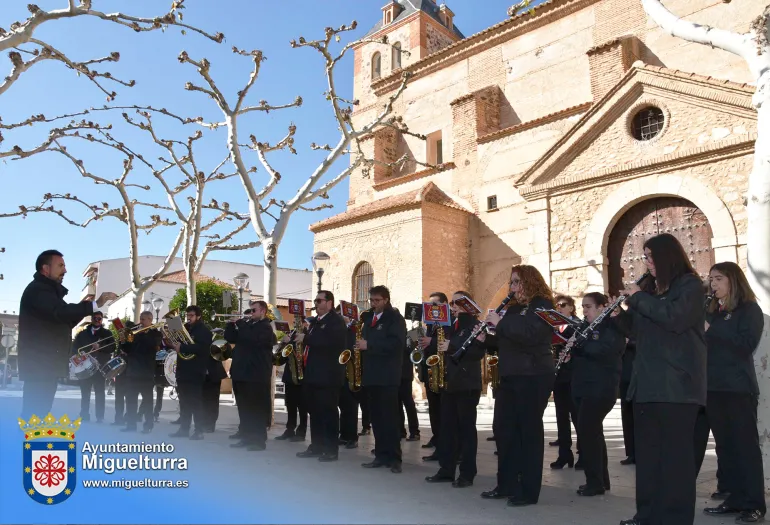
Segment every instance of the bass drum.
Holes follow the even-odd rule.
[[[164,361],[164,373],[165,377],[168,382],[172,387],[176,387],[176,378],[177,356],[177,351],[170,351],[166,357]]]

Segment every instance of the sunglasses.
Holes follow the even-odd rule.
[[[569,303],[563,302],[561,302],[557,304],[557,306],[563,308],[569,306]]]
[[[323,302],[327,302],[327,300],[323,299],[315,299],[314,302],[314,304],[318,304]]]

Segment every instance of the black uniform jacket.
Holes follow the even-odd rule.
[[[633,366],[636,354],[636,341],[631,337],[626,344],[622,359],[622,369],[620,383],[629,384],[631,380],[633,370]]]
[[[176,378],[177,382],[198,382],[203,383],[205,379],[211,350],[211,344],[213,339],[213,335],[209,328],[200,320],[191,325],[186,323],[185,327],[195,344],[182,344],[180,348],[180,355],[177,355],[177,363]],[[183,359],[181,353],[187,357],[194,355],[192,359]]]
[[[481,390],[482,386],[481,366],[480,362],[487,352],[484,343],[474,339],[457,365],[450,356],[462,347],[465,342],[479,323],[475,317],[465,313],[460,313],[452,327],[452,336],[449,341],[449,348],[445,356],[446,380],[446,391],[451,392]]]
[[[589,337],[589,339],[581,346],[571,350],[573,366],[571,385],[571,390],[573,398],[604,398],[617,399],[622,363],[622,357],[625,347],[625,336],[611,323],[606,320]]]
[[[125,376],[134,379],[154,380],[156,363],[155,359],[157,352],[160,350],[162,338],[161,334],[157,329],[152,329],[135,335],[132,342],[127,342],[121,343],[121,349],[125,354],[126,366]]]
[[[429,346],[423,349],[423,359],[419,365],[418,376],[419,380],[424,384],[428,384],[429,378],[428,371],[428,367],[426,363],[427,358],[437,353],[438,327],[443,328],[445,340],[449,341],[453,337],[454,318],[450,317],[451,324],[448,326],[441,326],[437,324],[428,324],[425,332],[427,336],[431,337],[431,342]]]
[[[406,327],[404,319],[400,313],[390,306],[385,309],[374,327],[370,326],[375,312],[370,312],[362,314],[363,326],[363,337],[367,342],[367,349],[361,352],[363,356],[362,363],[362,386],[399,386],[401,382],[402,364],[406,342]]]
[[[508,307],[505,315],[495,328],[499,360],[498,365],[500,377],[529,375],[554,374],[554,364],[551,347],[553,328],[534,313],[537,308],[553,309],[553,304],[550,299],[536,297],[527,305],[516,304]]]
[[[72,355],[76,354],[78,349],[88,345],[88,348],[84,348],[82,352],[86,353],[91,351],[90,346],[98,341],[102,340],[99,344],[100,350],[89,354],[96,359],[101,367],[105,365],[111,358],[116,348],[114,338],[111,331],[104,327],[99,328],[96,332],[93,332],[93,326],[89,325],[83,330],[77,334],[72,344]]]
[[[705,299],[702,281],[696,276],[689,273],[674,279],[667,291],[659,296],[639,291],[628,299],[629,311],[616,316],[616,322],[626,326],[626,334],[630,333],[636,340],[636,354],[632,376],[628,391],[627,398],[638,403],[660,402],[697,404],[705,407],[706,402],[707,356],[704,331],[705,316],[703,307]]]
[[[330,311],[320,319],[316,318],[309,327],[308,334],[304,336],[303,344],[307,351],[307,359],[304,371],[304,384],[322,387],[343,387],[345,376],[345,367],[339,363],[339,355],[346,349],[348,330],[344,319],[334,311]]]
[[[758,395],[759,391],[753,357],[753,353],[757,347],[763,331],[764,321],[762,310],[756,302],[743,302],[731,312],[716,311],[706,315],[710,326],[706,333],[708,360],[708,391],[749,393]]]
[[[72,331],[83,318],[93,313],[93,306],[90,301],[74,304],[67,304],[63,299],[69,291],[60,284],[36,272],[33,281],[28,285],[22,295],[19,311],[18,343],[17,343],[20,380],[51,380],[69,376],[69,361],[72,338]]]
[[[276,337],[269,319],[263,319],[259,321],[247,320],[241,320],[236,323],[228,323],[224,335],[225,339],[234,345],[230,374],[233,381],[240,381],[262,383],[269,383],[273,372],[272,349],[277,342]]]

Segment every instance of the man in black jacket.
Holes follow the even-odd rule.
[[[206,376],[203,384],[202,399],[203,404],[202,409],[204,423],[202,428],[203,432],[214,433],[219,413],[219,406],[221,386],[221,381],[227,377],[227,375],[222,362],[215,360],[209,353]]]
[[[358,420],[359,402],[361,390],[355,392],[351,389],[347,375],[346,373],[344,383],[340,390],[339,400],[338,404],[339,408],[340,445],[348,449],[358,448]],[[351,350],[355,347],[355,343],[358,324],[343,316],[343,319],[346,324],[346,343],[345,348]],[[351,354],[351,360],[355,358]],[[336,310],[339,311],[339,305]]]
[[[297,453],[297,457],[317,457],[322,462],[336,461],[338,457],[339,416],[338,411],[339,393],[345,379],[345,367],[339,364],[339,356],[345,348],[347,340],[347,327],[342,317],[334,311],[334,297],[332,292],[323,290],[318,292],[315,302],[317,316],[311,324],[307,335],[298,339],[304,350],[304,369],[303,392],[310,415],[311,433],[311,443],[307,450]]]
[[[471,298],[469,293],[460,290],[453,295],[451,306],[453,316],[452,337],[437,350],[445,353],[446,387],[442,394],[441,406],[442,410],[441,418],[442,426],[440,433],[441,441],[438,448],[440,468],[437,474],[425,478],[429,482],[451,482],[455,488],[463,488],[471,486],[477,473],[476,461],[478,444],[476,424],[477,416],[477,408],[481,393],[481,359],[485,356],[484,333],[472,342],[464,356],[456,365],[449,355],[461,348],[478,323],[477,319],[454,303],[464,296]],[[455,481],[458,453],[461,455],[460,475]]]
[[[224,335],[225,339],[234,345],[230,375],[232,379],[240,422],[239,430],[230,438],[241,440],[230,446],[236,448],[246,448],[251,451],[261,451],[266,449],[267,427],[270,423],[270,384],[273,371],[273,356],[272,349],[277,341],[270,321],[266,316],[268,305],[263,301],[250,302],[251,312],[251,319],[228,323]]]
[[[426,336],[421,339],[421,344],[423,351],[423,359],[419,365],[418,374],[418,379],[425,385],[429,411],[430,426],[432,432],[432,436],[428,443],[422,445],[422,448],[434,448],[434,452],[430,455],[423,457],[424,461],[438,461],[438,445],[440,440],[441,418],[441,400],[440,393],[433,392],[429,387],[429,368],[426,363],[427,358],[437,353],[437,325],[434,324],[426,327]],[[434,304],[446,304],[449,302],[447,296],[442,292],[433,292],[430,296],[429,300]],[[445,331],[445,335],[450,338],[450,335]]]
[[[376,286],[369,290],[370,302],[375,311],[363,314],[363,339],[357,342],[357,347],[365,353],[362,382],[368,396],[375,442],[375,459],[371,462],[362,464],[366,468],[374,468],[389,466],[394,473],[401,473],[402,467],[401,448],[400,444],[398,391],[401,380],[401,370],[406,342],[406,328],[404,317],[390,305],[390,291],[384,286]]]
[[[174,341],[170,345],[177,353],[176,380],[180,406],[180,429],[169,436],[174,437],[188,437],[193,440],[203,439],[204,418],[202,407],[203,384],[205,380],[213,335],[211,331],[202,321],[202,312],[199,306],[193,305],[187,307],[186,312],[187,321],[185,328],[193,340],[193,344],[180,344]],[[194,420],[194,432],[190,435],[191,425]]]
[[[136,431],[138,420],[144,415],[143,433],[150,433],[153,427],[153,393],[155,369],[156,364],[155,357],[161,346],[161,333],[156,329],[149,329],[136,334],[131,342],[126,341],[124,335],[121,333],[121,349],[125,352],[126,370],[122,375],[121,382],[125,382],[126,390],[126,426],[124,431]],[[140,314],[140,326],[144,328],[151,327],[153,320],[153,313],[146,311]],[[141,394],[142,402],[137,412],[138,398]]]
[[[76,335],[72,344],[72,354],[93,352],[89,354],[98,362],[99,368],[103,367],[111,358],[116,346],[111,331],[103,326],[103,312],[97,311],[92,314],[91,323]],[[80,416],[83,421],[90,421],[90,405],[91,391],[93,388],[95,401],[95,413],[97,422],[103,422],[105,413],[105,377],[98,371],[90,377],[79,381],[81,393],[81,407]]]
[[[295,356],[291,355],[286,358],[280,358],[280,364],[284,366],[282,377],[282,381],[284,385],[284,397],[287,413],[286,430],[279,436],[275,437],[276,440],[288,440],[292,442],[300,442],[305,441],[307,428],[308,412],[302,390],[302,382],[299,378],[296,370],[292,373]],[[299,316],[295,316],[294,324],[297,335],[304,333],[304,319]],[[281,342],[288,344],[291,340],[287,334]],[[291,343],[295,345],[300,343]]]
[[[118,297],[112,292],[103,292],[96,302],[86,301],[76,304],[67,304],[64,300],[68,290],[61,284],[66,271],[63,255],[55,250],[48,250],[38,256],[33,280],[26,288],[20,300],[18,354],[20,380],[24,382],[22,416],[25,420],[35,414],[42,418],[50,412],[57,388],[57,379],[69,376],[69,361],[72,329],[84,318],[91,315],[106,303]]]

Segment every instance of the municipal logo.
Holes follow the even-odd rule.
[[[42,420],[34,414],[27,423],[19,418],[19,426],[25,437],[23,445],[23,487],[28,496],[38,503],[49,505],[61,503],[71,496],[76,486],[77,454],[75,439],[75,432],[80,428],[81,418],[73,422],[65,415],[57,420],[50,413]]]

